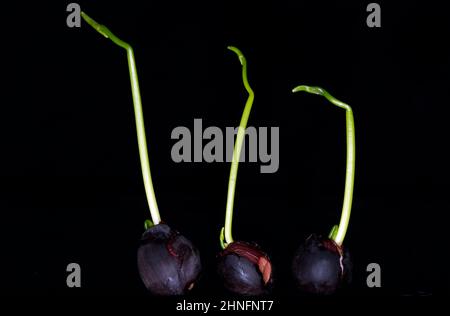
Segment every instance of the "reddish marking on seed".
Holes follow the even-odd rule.
[[[173,242],[169,241],[166,246],[167,249],[170,255],[172,255],[174,257],[178,257],[178,255],[175,251],[172,245],[172,243]]]
[[[272,270],[270,261],[266,258],[264,257],[260,257],[258,261],[258,266],[260,271],[261,271],[263,278],[264,284],[267,284],[269,281],[271,276],[271,272]]]
[[[323,243],[324,247],[329,250],[339,254],[339,256],[343,256],[343,252],[342,247],[338,245],[335,241],[330,239],[327,239],[323,241]]]
[[[239,256],[243,257],[247,259],[254,264],[258,266],[259,271],[261,272],[264,284],[266,284],[270,281],[272,269],[271,264],[269,260],[265,254],[259,249],[257,247],[244,242],[237,241],[232,243],[227,246],[223,252],[223,255],[230,254],[235,254]]]
[[[232,243],[226,248],[224,252],[227,253],[234,253],[238,255],[248,259],[250,261],[255,264],[257,263],[259,259],[263,254],[262,252],[254,247],[251,246],[246,243],[237,241],[239,242],[234,242]]]
[[[342,246],[339,246],[335,241],[331,239],[326,239],[328,240],[324,240],[323,244],[325,248],[331,251],[336,253],[337,252],[339,256],[339,261],[341,272],[340,276],[342,279],[344,275],[343,256],[343,250]]]

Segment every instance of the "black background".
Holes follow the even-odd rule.
[[[298,84],[318,85],[353,107],[356,127],[357,161],[353,210],[345,245],[351,250],[355,265],[353,285],[337,295],[428,295],[448,292],[447,237],[443,226],[448,209],[444,150],[448,145],[448,86],[449,82],[448,15],[444,9],[426,2],[395,4],[382,1],[382,28],[367,28],[367,1],[353,4],[336,1],[279,1],[269,4],[226,2],[213,4],[129,1],[118,4],[107,1],[78,1],[84,11],[134,46],[143,102],[152,174],[162,219],[192,240],[202,253],[203,275],[190,297],[216,299],[227,295],[215,275],[215,257],[219,250],[219,231],[223,223],[230,163],[174,163],[171,159],[171,131],[178,126],[193,128],[193,118],[203,118],[203,126],[237,126],[247,96],[241,81],[241,67],[235,54],[225,49],[229,44],[241,48],[248,60],[249,81],[255,92],[255,101],[249,121],[250,126],[280,126],[280,167],[275,174],[261,174],[257,163],[240,164],[235,205],[234,238],[258,242],[271,256],[275,269],[275,297],[295,297],[290,275],[290,261],[297,246],[312,232],[325,234],[339,220],[345,176],[345,113],[320,97],[289,92]],[[86,25],[71,29],[66,26],[66,0],[52,5],[40,3],[4,6],[2,18],[2,76],[0,228],[1,240],[1,292],[12,294],[112,294],[147,295],[136,268],[136,251],[148,210],[141,177],[130,88],[125,52]],[[82,265],[82,289],[66,288],[66,265],[72,261]],[[366,265],[372,262],[381,264],[382,288],[366,288]]]

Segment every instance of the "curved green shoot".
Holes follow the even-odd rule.
[[[232,233],[232,226],[233,210],[235,191],[237,176],[239,160],[244,139],[248,120],[254,99],[254,93],[248,82],[247,75],[247,63],[245,58],[241,51],[237,48],[229,45],[228,49],[236,53],[242,66],[242,77],[245,89],[249,93],[244,109],[239,126],[233,153],[229,180],[226,209],[225,226],[222,230],[220,241],[223,249],[230,243],[233,242]],[[225,239],[225,244],[223,241],[223,236]]]
[[[85,13],[81,12],[82,18],[99,33],[108,38],[117,45],[125,49],[127,53],[127,57],[129,70],[132,94],[135,115],[136,127],[140,159],[143,179],[145,189],[150,212],[153,223],[155,225],[159,224],[161,220],[157,204],[152,181],[150,170],[143,115],[142,109],[142,105],[139,86],[134,54],[131,46],[114,35],[107,27],[96,22]],[[149,225],[146,221],[145,226]]]
[[[333,239],[334,240],[336,236],[338,229],[338,225],[334,225],[331,230],[328,236],[329,239]]]
[[[223,226],[220,232],[220,244],[223,250],[224,249],[226,248],[226,243],[224,241],[225,234],[224,232],[225,230]]]
[[[302,85],[293,89],[292,92],[304,91],[310,93],[324,96],[329,101],[335,105],[346,110],[346,127],[347,149],[346,174],[344,196],[342,211],[339,226],[334,226],[329,236],[339,245],[343,243],[349,223],[352,205],[355,170],[355,131],[353,113],[350,106],[338,100],[332,96],[325,90],[319,87],[313,87]]]
[[[147,219],[148,220],[145,220],[144,224],[145,230],[147,230],[152,227],[154,226],[154,224],[151,220]]]

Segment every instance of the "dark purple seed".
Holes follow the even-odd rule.
[[[272,268],[270,260],[266,254],[256,245],[238,241],[230,243],[219,255],[218,272],[224,283],[225,288],[232,292],[243,295],[260,295],[266,293],[272,280]]]
[[[199,252],[195,246],[186,238],[165,224],[158,224],[145,231],[141,240],[137,256],[139,272],[142,280],[149,291],[156,295],[180,295],[184,294],[193,287],[199,275],[201,269],[201,265]]]
[[[292,268],[295,280],[300,290],[307,293],[314,294],[321,294],[326,295],[334,293],[343,283],[350,282],[351,276],[351,262],[348,252],[344,253],[343,249],[332,240],[313,234],[300,246],[295,255]]]

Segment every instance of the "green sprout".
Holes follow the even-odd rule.
[[[139,152],[141,166],[144,185],[152,221],[148,220],[144,223],[146,228],[159,224],[161,221],[153,186],[150,169],[149,162],[146,138],[141,98],[137,72],[133,50],[131,46],[114,35],[107,27],[96,22],[85,13],[81,11],[81,16],[88,24],[105,37],[108,38],[117,45],[125,49],[127,54],[127,58],[130,77],[131,86],[135,117]]]
[[[346,173],[344,196],[342,211],[339,225],[334,225],[329,235],[329,238],[333,239],[340,247],[344,240],[347,230],[350,218],[352,203],[354,185],[355,167],[355,132],[353,112],[350,106],[336,99],[325,90],[319,87],[314,87],[302,85],[293,89],[292,92],[304,91],[313,94],[324,96],[329,101],[335,105],[346,110],[346,132],[347,150]]]
[[[245,88],[249,95],[245,105],[238,129],[233,154],[229,179],[227,199],[226,209],[225,226],[222,228],[220,236],[220,242],[223,249],[229,244],[233,242],[232,231],[233,208],[239,160],[243,144],[248,120],[254,99],[254,93],[248,82],[247,75],[247,63],[245,58],[241,51],[237,48],[229,45],[228,49],[236,53],[242,66],[242,77]]]

